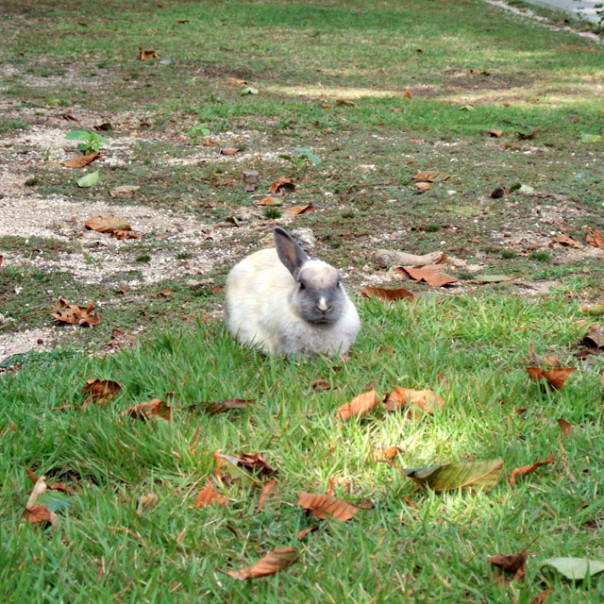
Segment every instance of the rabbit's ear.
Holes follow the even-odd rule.
[[[283,229],[279,227],[275,227],[274,232],[274,237],[276,249],[280,260],[295,278],[296,278],[302,265],[309,259],[307,255],[295,240]]]

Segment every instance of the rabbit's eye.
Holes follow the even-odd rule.
[[[306,286],[305,285],[304,283],[300,282],[299,285],[300,290],[304,290]]]
[[[341,288],[341,283],[339,280],[336,284],[336,286],[337,288]]]

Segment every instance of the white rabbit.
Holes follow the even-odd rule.
[[[233,267],[226,279],[224,320],[230,333],[241,343],[259,349],[265,354],[287,356],[295,352],[307,355],[322,354],[333,356],[345,354],[356,339],[360,326],[359,314],[341,284],[339,270],[316,258],[309,258],[296,241],[283,228],[275,227],[274,232],[275,248],[263,249],[248,256]]]

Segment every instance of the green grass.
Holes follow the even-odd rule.
[[[597,318],[586,318],[578,308],[604,296],[602,258],[548,245],[560,229],[583,242],[586,225],[604,232],[601,143],[581,144],[581,135],[603,133],[602,47],[569,33],[552,31],[479,2],[252,1],[131,3],[46,1],[17,1],[3,15],[2,67],[7,67],[0,116],[7,168],[32,184],[18,193],[77,202],[109,201],[120,210],[134,203],[200,220],[208,227],[194,246],[154,232],[114,248],[124,267],[95,283],[40,268],[47,259],[80,254],[98,269],[99,257],[78,239],[0,236],[0,312],[15,321],[0,324],[0,335],[51,325],[48,313],[59,295],[78,305],[94,298],[103,322],[93,329],[62,328],[64,347],[12,357],[0,363],[0,590],[7,602],[106,601],[143,602],[529,602],[550,585],[552,602],[603,602],[604,578],[579,586],[539,574],[538,561],[559,555],[604,559],[603,528],[602,354],[575,359],[577,344]],[[218,319],[227,262],[207,272],[146,284],[143,274],[160,249],[180,264],[200,254],[212,259],[231,249],[242,255],[266,235],[282,210],[256,208],[241,184],[243,170],[259,171],[258,194],[264,195],[278,176],[294,176],[297,186],[281,207],[312,202],[318,212],[297,216],[288,228],[311,228],[318,242],[313,254],[344,268],[351,293],[372,274],[388,279],[370,263],[378,246],[424,254],[438,249],[464,262],[449,270],[465,282],[456,291],[443,293],[412,283],[418,301],[387,306],[371,300],[358,303],[364,327],[348,362],[267,359],[232,342]],[[376,447],[400,445],[396,466],[414,468],[459,460],[503,458],[505,466],[499,484],[489,493],[419,491],[395,466],[373,461]],[[214,472],[213,453],[258,452],[277,469],[282,503],[254,515],[260,490],[236,481],[219,489],[231,506],[194,509],[195,496]],[[74,186],[76,175],[59,165],[67,147],[38,149],[31,130],[75,128],[61,114],[80,117],[82,129],[110,121],[99,186],[90,191]],[[445,398],[444,409],[415,421],[379,408],[363,419],[341,423],[334,410],[374,385],[381,396],[395,385],[433,390]],[[79,488],[70,496],[49,492],[39,500],[58,510],[57,531],[20,524],[29,488],[28,469]],[[323,493],[336,477],[336,495],[354,503],[372,502],[346,524],[309,517],[295,504],[300,490]],[[530,344],[538,354],[555,354],[576,370],[560,392],[541,391],[524,370]],[[296,546],[300,561],[276,576],[241,584],[220,572],[250,565],[274,547]],[[530,551],[526,581],[505,586],[493,580],[489,555]],[[92,378],[116,379],[124,388],[114,402],[81,410],[83,384]],[[129,406],[154,398],[170,399],[173,420],[136,421],[120,416]],[[248,408],[214,416],[187,407],[199,401],[234,397],[256,400]],[[217,155],[218,148],[191,144],[190,130],[202,123],[221,147],[240,146],[236,159]],[[510,486],[511,470],[552,455],[556,461]],[[296,147],[308,149],[322,161],[299,171],[279,155],[296,156]],[[419,196],[413,178],[421,170],[448,175]],[[114,329],[138,336],[134,349],[117,352],[109,344]],[[514,275],[513,282],[476,286],[474,264],[482,274]],[[136,199],[113,200],[108,192],[118,185],[139,185]],[[550,294],[523,299],[535,281],[556,281]],[[227,77],[246,79],[260,94],[243,96]],[[138,61],[137,46],[158,51],[163,61]],[[573,423],[572,433],[561,443],[558,417]],[[137,502],[151,491],[160,500],[147,509]],[[316,378],[330,381],[330,391],[313,391]],[[515,182],[534,188],[533,194],[509,191]],[[489,197],[497,185],[507,190],[501,199]],[[173,290],[168,299],[151,297],[164,288]],[[537,138],[522,141],[516,133],[536,132]],[[299,530],[318,527],[300,543]],[[486,136],[491,128],[503,130],[501,139]],[[30,265],[12,265],[15,254]]]
[[[372,301],[361,304],[363,331],[349,361],[337,371],[328,359],[278,361],[241,348],[215,323],[163,332],[139,349],[103,358],[53,359],[51,373],[32,360],[18,373],[0,378],[0,397],[12,403],[2,409],[0,449],[3,505],[0,528],[4,563],[0,571],[0,585],[11,601],[28,592],[30,601],[101,599],[164,601],[166,590],[173,589],[172,599],[186,600],[210,597],[235,601],[342,601],[392,601],[412,589],[411,601],[508,601],[513,595],[525,603],[543,589],[538,561],[554,556],[603,557],[599,531],[586,528],[601,521],[602,496],[602,394],[597,367],[604,368],[601,358],[583,369],[570,353],[587,328],[577,325],[578,311],[562,294],[543,302],[499,298],[453,298],[387,306]],[[463,459],[503,458],[505,470],[495,490],[472,497],[460,491],[440,495],[418,490],[394,467],[372,461],[376,447],[399,445],[398,467],[421,467]],[[193,508],[194,498],[213,471],[213,452],[258,452],[277,469],[282,504],[254,515],[259,491],[238,481],[220,490],[232,501],[230,507]],[[334,418],[335,409],[373,384],[381,395],[395,385],[434,390],[445,398],[444,409],[414,422],[378,409],[364,419],[343,423]],[[19,524],[30,484],[25,469],[80,487],[73,496],[44,495],[41,500],[60,509],[57,532]],[[296,505],[298,491],[324,492],[331,476],[342,481],[335,494],[353,503],[372,502],[347,524],[310,518]],[[544,392],[526,376],[525,360],[530,343],[538,353],[557,353],[566,364],[580,366],[560,392]],[[291,569],[246,585],[216,572],[249,565],[270,550],[287,545],[298,548],[302,557]],[[493,581],[487,556],[524,550],[531,551],[525,583],[504,587]],[[82,411],[80,388],[92,378],[116,379],[124,388],[114,402]],[[129,406],[172,392],[173,420],[135,421],[118,415]],[[602,581],[578,588],[550,577],[556,598],[569,602],[598,602],[604,595]],[[211,417],[186,407],[196,402],[231,397],[256,399],[247,409]],[[515,489],[506,482],[512,469],[553,455],[557,461],[520,481]],[[140,509],[136,500],[150,491],[159,497],[157,507]],[[560,445],[559,416],[574,424],[572,434]],[[315,393],[309,385],[318,378],[331,382],[331,391]],[[319,529],[299,544],[297,531],[315,525]],[[53,408],[71,402],[74,409],[56,413]]]

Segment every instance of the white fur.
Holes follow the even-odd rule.
[[[289,301],[290,292],[297,287],[296,281],[279,259],[276,249],[262,249],[245,258],[232,268],[227,278],[225,292],[226,302],[224,316],[228,330],[242,344],[257,348],[268,355],[288,355],[293,353],[338,355],[347,352],[354,341],[360,328],[360,320],[354,305],[347,296],[342,315],[333,323],[318,324],[306,321],[296,313]],[[317,260],[310,260],[302,266],[316,263],[326,264]]]

